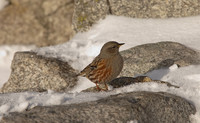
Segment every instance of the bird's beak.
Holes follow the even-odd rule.
[[[119,43],[119,47],[125,44],[126,43]]]

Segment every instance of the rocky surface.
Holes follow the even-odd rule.
[[[199,52],[198,52],[183,45],[179,43],[173,42],[160,42],[158,43],[153,43],[141,45],[137,46],[121,52],[122,57],[123,55],[124,62],[124,66],[120,76],[132,77],[139,74],[144,74],[153,70],[161,68],[165,68],[169,67],[174,64],[176,64],[180,67],[189,65],[194,64],[199,64],[200,62]]]
[[[89,29],[92,25],[93,24],[99,20],[105,18],[106,14],[108,14],[120,16],[125,16],[135,18],[162,18],[179,17],[183,17],[199,15],[200,13],[200,0],[190,0],[192,1],[186,0],[149,0],[151,1],[143,0],[92,0],[75,0],[75,10],[73,18],[73,25],[76,31],[85,31]]]
[[[0,30],[0,44],[23,44],[27,45],[34,44],[38,46],[42,46],[53,45],[65,42],[67,41],[73,36],[74,32],[72,28],[72,18],[74,6],[74,0],[19,0],[10,0],[10,4],[2,10],[0,12]]]
[[[112,81],[107,83],[108,85],[112,86],[112,89],[110,90],[117,88],[123,87],[131,84],[141,83],[152,82],[156,83],[165,84],[169,87],[179,88],[179,86],[173,85],[171,83],[163,81],[157,80],[152,80],[150,77],[146,76],[139,76],[134,78],[132,77],[120,77],[113,80]],[[84,90],[81,92],[99,92],[99,91],[96,87],[96,86],[92,87],[91,87]],[[99,84],[99,87],[103,89],[105,89],[105,85],[103,84]]]
[[[182,17],[198,15],[200,14],[200,3],[199,5],[200,0],[193,1],[183,0],[152,0],[148,1],[144,0],[109,0],[110,2],[111,14],[116,15],[121,15],[136,18],[161,18],[178,17]]]
[[[97,21],[101,19],[105,18],[105,17],[109,12],[109,7],[107,1],[108,0],[75,0],[75,6],[73,18],[73,26],[76,32],[77,31],[85,31],[89,29],[92,24],[93,24]]]
[[[48,90],[48,89],[60,92],[66,91],[75,86],[77,81],[77,75],[74,69],[66,62],[64,62],[58,59],[52,58],[48,58],[41,56],[36,55],[36,53],[32,52],[16,52],[11,67],[12,71],[9,80],[3,86],[0,90],[1,93],[15,92],[34,91],[39,91],[39,92]]]
[[[141,92],[132,92],[128,93],[111,96],[106,98],[91,102],[87,102],[78,104],[73,104],[56,106],[38,107],[33,108],[29,111],[25,111],[20,113],[15,112],[3,117],[0,123],[22,123],[26,122],[30,123],[43,122],[53,123],[51,122],[62,123],[71,122],[75,123],[80,122],[94,123],[95,122],[101,123],[110,122],[108,123],[115,122],[125,122],[136,120],[140,123],[174,123],[172,122],[181,123],[190,123],[189,116],[195,113],[196,111],[195,107],[187,101],[185,99],[166,93]]]

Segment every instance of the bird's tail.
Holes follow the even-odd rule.
[[[86,75],[87,74],[83,71],[80,72],[76,75],[81,76],[85,77]]]

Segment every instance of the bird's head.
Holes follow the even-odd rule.
[[[125,44],[123,43],[119,43],[115,41],[110,41],[106,43],[105,43],[101,49],[100,55],[102,56],[109,57],[113,56],[119,53],[119,47]]]

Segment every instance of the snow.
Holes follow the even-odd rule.
[[[48,92],[50,91],[42,93],[34,92],[15,93],[11,94],[1,94],[0,98],[1,102],[0,111],[0,115],[1,117],[7,113],[16,111],[20,112],[26,109],[30,109],[36,106],[43,106],[56,105],[60,105],[67,104],[84,102],[89,101],[93,101],[110,95],[110,93],[103,92],[97,93],[57,93],[52,91]]]
[[[200,16],[180,18],[162,19],[138,19],[108,15],[105,20],[101,20],[92,27],[90,31],[76,34],[69,42],[60,45],[42,48],[35,50],[38,54],[61,59],[68,62],[75,70],[81,70],[92,61],[95,56],[99,53],[100,49],[104,43],[111,40],[115,40],[122,43],[125,43],[120,50],[124,50],[139,45],[149,43],[154,43],[162,41],[172,41],[181,43],[198,51],[200,50]],[[196,114],[190,116],[192,123],[200,123],[200,103],[199,99],[200,95],[200,65],[192,65],[185,67],[177,68],[179,67],[175,64],[168,68],[156,70],[146,74],[154,80],[161,80],[169,82],[174,85],[180,86],[180,88],[168,87],[167,85],[154,82],[144,83],[140,83],[112,90],[108,92],[90,93],[84,93],[79,91],[95,85],[85,78],[79,77],[78,85],[68,93],[57,93],[50,90],[44,93],[30,92],[7,94],[1,94],[0,97],[0,116],[15,111],[21,111],[32,108],[39,105],[41,106],[52,105],[59,105],[75,103],[79,103],[87,101],[92,101],[107,97],[107,96],[122,93],[137,91],[167,92],[184,98],[194,104],[197,110]],[[4,52],[0,50],[1,59],[12,58]],[[9,62],[2,62],[0,65],[5,66]],[[5,75],[9,74],[9,71],[4,73]],[[8,78],[3,75],[4,80]],[[8,67],[2,67],[6,70]],[[129,122],[138,122],[133,120]]]
[[[0,0],[0,11],[7,5],[10,3],[6,0]]]

